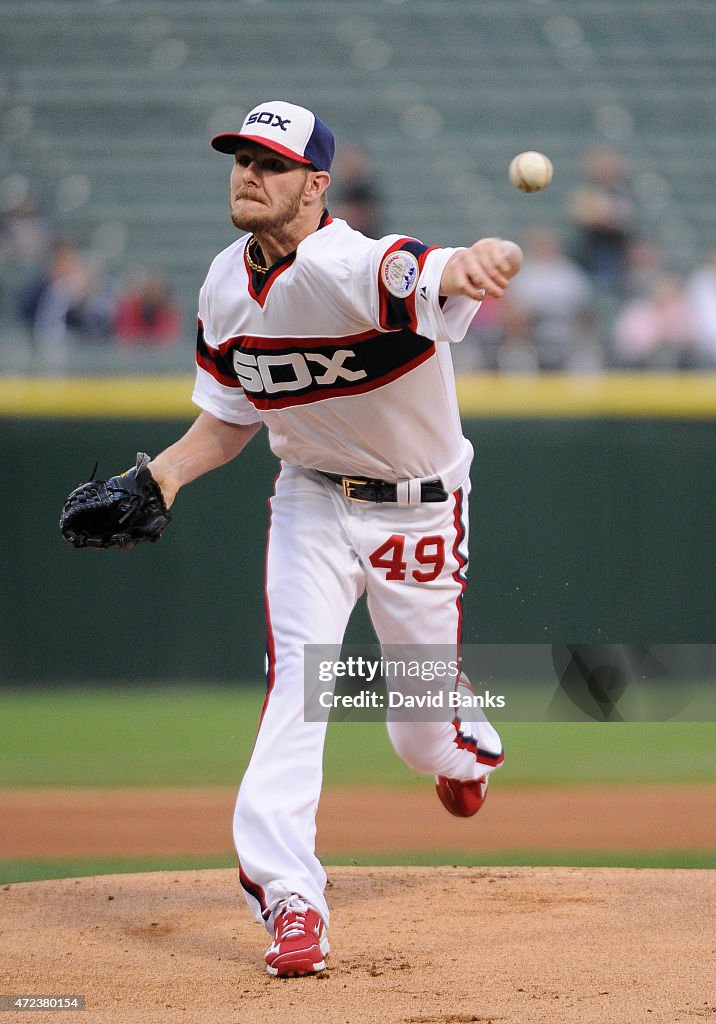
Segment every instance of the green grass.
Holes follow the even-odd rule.
[[[191,686],[132,688],[100,686],[96,688],[5,691],[0,695],[1,707],[0,785],[93,785],[97,786],[200,785],[231,783],[240,777],[251,749],[261,706],[261,691]]]
[[[262,688],[169,685],[149,688],[36,689],[0,691],[0,786],[237,786],[251,751],[263,699]],[[713,751],[716,746],[716,723],[504,723],[499,726],[508,758],[500,774],[500,786],[592,784],[715,783]],[[603,852],[531,850],[483,854],[447,851],[364,853],[355,858],[336,852],[321,855],[327,864],[489,865],[551,865],[716,868],[715,851]],[[325,757],[326,785],[424,785],[424,779],[409,770],[392,751],[383,723],[351,722],[329,726]],[[0,860],[1,884],[44,879],[142,871],[234,867],[233,857],[178,857],[51,860]]]
[[[480,853],[476,852],[441,850],[419,851],[412,853],[401,851],[393,853],[389,852],[365,853],[349,858],[345,853],[333,855],[327,854],[321,857],[324,864],[331,865],[354,865],[437,866],[441,865],[462,866],[528,866],[624,867],[669,869],[682,868],[701,868],[708,869],[716,867],[716,851],[708,850],[610,851],[554,850],[529,849]]]
[[[5,885],[13,883],[87,876],[159,871],[194,870],[235,867],[236,860],[226,856],[200,857],[186,855],[174,857],[137,857],[40,859],[22,860],[18,859],[0,860],[0,884]]]
[[[0,690],[0,786],[69,786],[238,785],[252,748],[263,698],[261,688],[169,685],[162,687]],[[551,722],[547,723],[502,723],[499,727],[506,750],[506,765],[500,772],[500,785],[539,785],[716,782],[713,752],[716,747],[716,723],[589,723]],[[406,767],[392,751],[383,723],[347,722],[329,726],[325,758],[327,785],[411,785],[423,781]]]
[[[323,864],[367,867],[372,866],[436,866],[445,865],[474,867],[552,866],[711,869],[716,868],[716,851],[685,850],[649,851],[555,851],[539,850],[492,852],[488,853],[442,850],[432,851],[363,853],[353,857],[340,853],[322,855]],[[63,878],[159,871],[172,871],[235,868],[235,859],[227,856],[203,857],[107,858],[47,860],[0,860],[0,885]]]

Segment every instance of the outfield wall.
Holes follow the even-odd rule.
[[[715,500],[713,389],[705,402],[655,404],[646,394],[642,405],[626,402],[614,391],[605,408],[563,401],[508,401],[503,397],[475,403],[464,387],[465,429],[476,449],[471,500],[471,583],[465,603],[465,642],[711,643],[716,619],[713,530]],[[128,553],[73,550],[62,541],[56,524],[65,494],[89,476],[97,459],[100,478],[131,464],[138,447],[154,454],[186,429],[193,412],[166,400],[159,384],[155,403],[145,401],[143,418],[105,400],[109,415],[98,416],[97,401],[83,406],[73,391],[68,404],[44,398],[44,416],[28,397],[18,406],[19,388],[0,389],[0,454],[3,534],[0,594],[0,680],[11,683],[34,680],[260,678],[263,670],[263,567],[269,496],[277,464],[260,434],[242,458],[182,491],[175,507],[176,518],[159,544],[142,546]],[[364,610],[360,607],[349,628],[351,640],[371,637]]]

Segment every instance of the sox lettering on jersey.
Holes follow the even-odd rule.
[[[249,352],[234,349],[233,362],[239,382],[246,391],[253,393],[277,394],[308,388],[313,383],[319,386],[333,384],[340,378],[349,382],[367,378],[367,373],[363,368],[352,370],[343,365],[346,359],[356,357],[353,350],[338,350],[328,357],[316,352],[308,353],[297,352],[256,356]],[[312,362],[323,368],[324,372],[318,373],[311,367]],[[277,381],[273,376],[274,367],[281,376]],[[294,377],[285,377],[286,373],[293,373]]]
[[[203,324],[199,321],[197,337],[197,363],[224,386],[243,389],[248,399],[258,409],[275,409],[318,401],[339,395],[360,394],[379,387],[401,376],[433,355],[435,350],[433,342],[408,330],[389,332],[371,331],[347,338],[284,339],[244,336],[228,339],[217,347],[209,346],[204,337]]]

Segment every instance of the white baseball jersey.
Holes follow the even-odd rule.
[[[295,252],[275,264],[267,275],[256,275],[245,259],[249,236],[242,237],[215,257],[200,294],[195,404],[224,421],[243,424],[264,420],[273,452],[287,464],[336,473],[394,481],[440,477],[450,491],[467,477],[473,450],[461,431],[448,343],[462,340],[479,304],[465,297],[440,298],[439,285],[444,266],[456,249],[428,247],[416,240],[393,234],[374,241],[324,213],[319,230],[304,238]]]

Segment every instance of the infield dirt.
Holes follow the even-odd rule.
[[[319,853],[347,856],[439,850],[493,852],[522,850],[625,851],[713,850],[716,846],[716,788],[710,785],[636,786],[579,786],[521,789],[494,785],[478,817],[469,821],[453,818],[442,809],[428,780],[423,786],[407,788],[327,788],[321,800],[318,819]],[[3,856],[29,859],[129,856],[233,855],[231,823],[235,792],[234,788],[62,789],[0,789],[0,819],[3,823]]]
[[[568,786],[549,788],[495,788],[477,817],[468,821],[452,817],[441,808],[430,784],[406,788],[326,788],[319,811],[319,853],[353,855],[447,850],[483,853],[538,850],[640,851],[709,850],[716,848],[716,787],[711,785],[631,786]],[[231,822],[236,796],[235,788],[213,787],[209,788],[136,788],[129,790],[70,788],[63,790],[0,790],[0,818],[3,823],[3,857],[33,858],[140,856],[232,855]]]
[[[268,936],[247,914],[232,870],[121,875],[11,885],[0,888],[0,925],[4,950],[0,992],[85,996],[87,1011],[62,1013],[65,1024],[277,1024],[322,1021],[328,1024],[499,1024],[690,1024],[716,1016],[713,986],[714,907],[716,872],[618,869],[350,868],[329,868],[332,953],[327,971],[315,977],[285,980],[268,978],[262,967]],[[20,1012],[7,1015],[17,1024],[57,1020],[57,1013]]]

